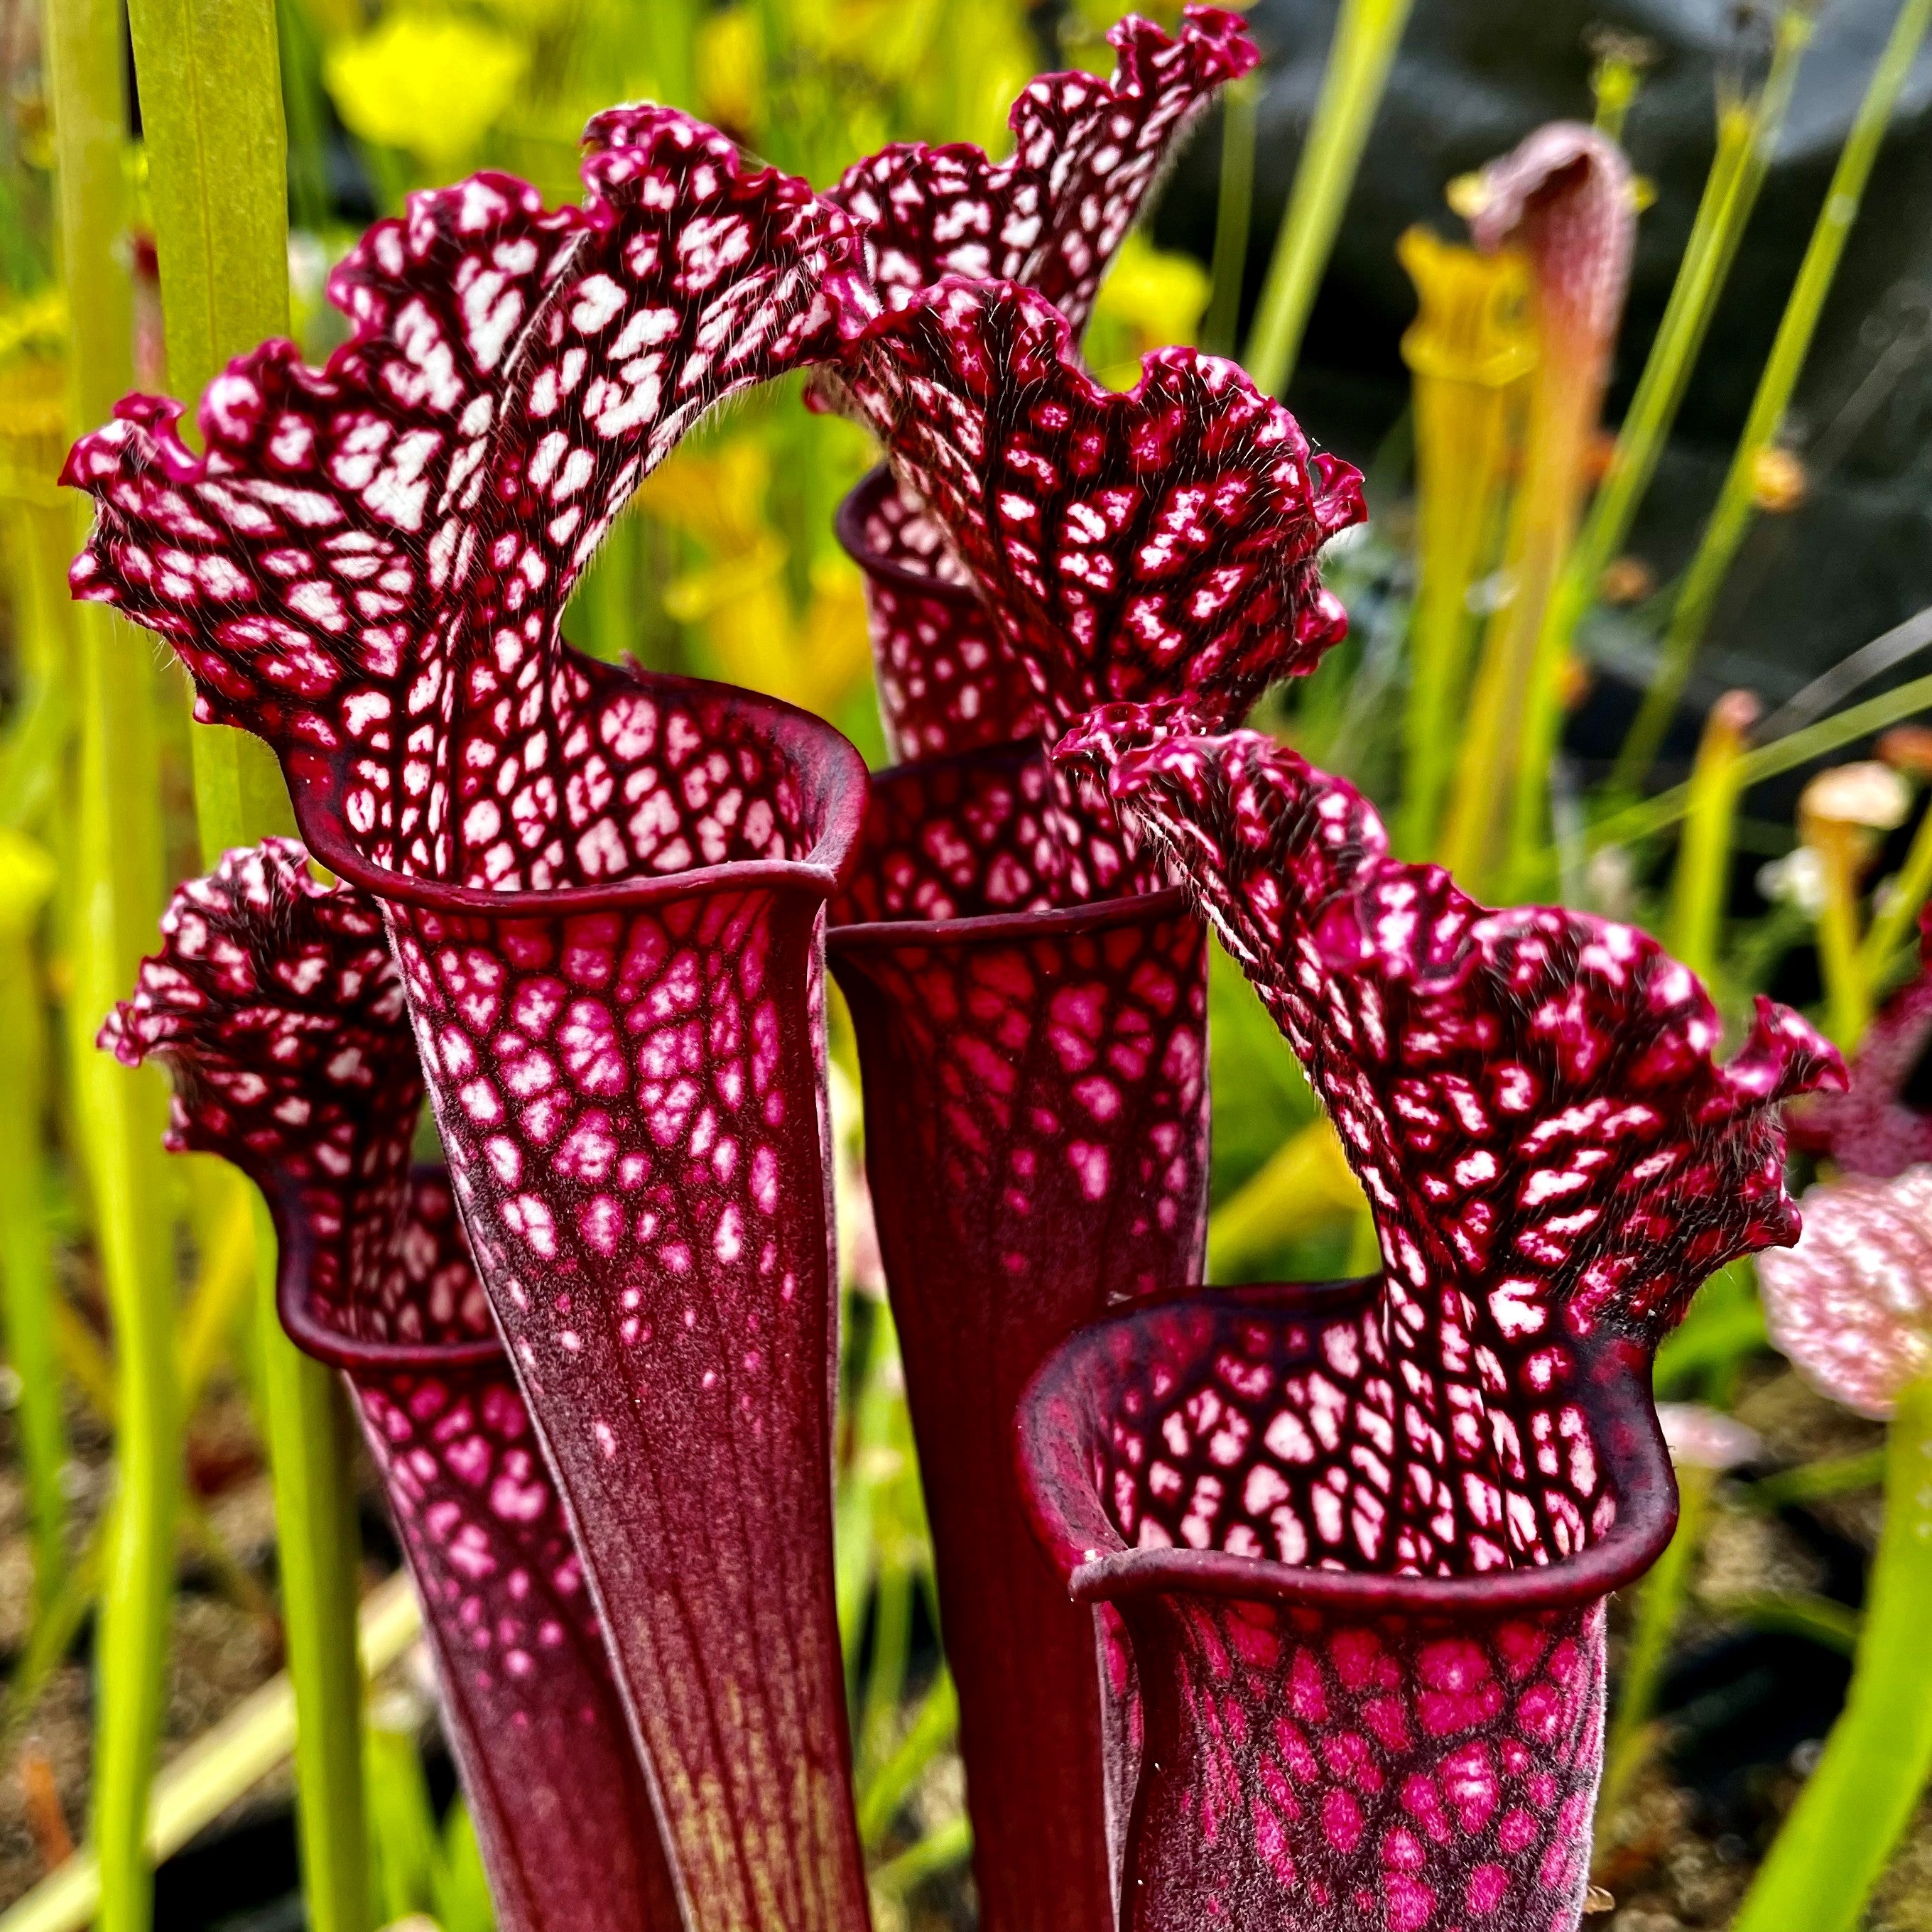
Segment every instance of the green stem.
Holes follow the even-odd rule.
[[[1741,793],[1932,707],[1932,675],[1928,675],[1777,740],[1747,754],[1739,763],[1737,780]],[[1683,818],[1690,805],[1691,788],[1687,782],[1615,813],[1594,827],[1589,843],[1593,851],[1611,843],[1631,843],[1666,830]]]
[[[892,1734],[899,1714],[909,1661],[916,1572],[902,1549],[893,1548],[881,1565],[874,1598],[872,1652],[858,1730],[857,1760],[867,1770],[887,1761],[896,1743]],[[896,1545],[903,1540],[895,1527],[892,1539]]]
[[[286,147],[276,13],[272,0],[132,0],[129,11],[142,94],[170,370],[176,387],[196,395],[232,356],[288,328]],[[371,1921],[359,1685],[353,1646],[358,1539],[346,1417],[336,1378],[290,1344],[274,1316],[275,1238],[266,1209],[258,1204],[255,1222],[263,1426],[274,1491],[290,1672],[300,1720],[296,1756],[298,1826],[309,1924],[318,1932],[366,1932]],[[238,730],[196,726],[192,732],[196,802],[204,861],[293,826],[286,792],[268,748]]]
[[[1739,1262],[1719,1272],[1702,1289],[1688,1316],[1664,1340],[1658,1349],[1653,1372],[1653,1385],[1659,1397],[1679,1395],[1690,1387],[1701,1385],[1708,1395],[1712,1384],[1729,1380],[1738,1362],[1766,1346],[1766,1325],[1748,1262]]]
[[[0,1110],[0,1306],[4,1306],[5,1342],[18,1387],[15,1408],[32,1522],[34,1616],[43,1616],[65,1569],[66,1504],[61,1479],[68,1453],[54,1329],[56,1288],[46,1207],[44,1146],[48,1042],[34,934],[54,881],[53,862],[43,849],[15,832],[0,832],[0,1093],[7,1097]]]
[[[1886,1456],[1882,1449],[1805,1463],[1762,1479],[1749,1487],[1746,1496],[1754,1506],[1767,1510],[1855,1492],[1876,1486],[1884,1481]]]
[[[1538,351],[1522,312],[1526,285],[1519,258],[1486,256],[1440,241],[1420,225],[1399,238],[1397,254],[1417,288],[1419,314],[1402,340],[1402,354],[1412,371],[1418,581],[1410,631],[1411,678],[1406,721],[1406,752],[1398,844],[1405,856],[1424,860],[1436,849],[1443,795],[1453,774],[1476,628],[1468,593],[1486,560],[1496,552],[1519,400]]]
[[[2,561],[11,580],[16,691],[13,716],[0,753],[0,825],[18,830],[40,825],[60,779],[74,720],[68,670],[74,653],[66,572],[71,548],[73,522],[70,505],[49,484],[46,501],[17,501],[0,506],[0,535],[6,538]]]
[[[1738,794],[1738,774],[1750,726],[1759,709],[1750,694],[1736,692],[1718,700],[1706,724],[1690,782],[1690,802],[1673,883],[1668,944],[1672,952],[1708,984],[1714,980],[1718,962],[1718,946],[1730,880],[1730,868]]]
[[[314,234],[320,232],[329,217],[326,97],[321,74],[322,40],[304,0],[278,0],[275,9],[285,114],[290,146],[289,178],[290,206],[297,226]]]
[[[1201,346],[1210,352],[1225,356],[1233,353],[1238,337],[1240,308],[1250,238],[1258,76],[1252,72],[1229,84],[1222,93],[1223,114],[1216,221],[1211,267],[1211,295],[1199,332]]]
[[[1760,1591],[1744,1592],[1712,1600],[1708,1607],[1726,1618],[1762,1632],[1796,1636],[1850,1658],[1855,1655],[1862,1622],[1857,1610],[1815,1592]]]
[[[289,328],[286,148],[276,20],[271,0],[132,0],[128,11],[144,110],[143,121],[171,382],[178,393],[195,398],[231,358]],[[295,829],[285,790],[268,746],[238,729],[197,726],[192,734],[195,784],[204,860],[212,865],[226,849]]]
[[[256,1286],[256,1243],[252,1190],[236,1171],[211,1159],[213,1173],[202,1190],[196,1224],[199,1253],[198,1273],[184,1304],[181,1351],[181,1377],[186,1405],[190,1414],[218,1361],[235,1336],[238,1316]]]
[[[935,1756],[951,1743],[958,1728],[958,1694],[949,1672],[943,1668],[926,1694],[903,1738],[861,1787],[858,1797],[858,1819],[862,1844],[868,1851],[876,1848],[907,1797]]]
[[[869,1351],[853,1407],[850,1451],[838,1483],[835,1507],[835,1588],[848,1684],[856,1678],[867,1607],[878,1564],[881,1525],[889,1508],[886,1492],[904,1476],[905,1455],[899,1443],[909,1432],[902,1370],[890,1310],[883,1301],[873,1304]]]
[[[659,91],[658,98],[667,104],[694,111],[698,106],[694,77],[695,10],[690,0],[654,0],[642,18],[647,21],[653,76]]]
[[[972,1850],[972,1834],[970,1820],[963,1814],[941,1826],[872,1873],[870,1882],[875,1890],[890,1899],[902,1897],[927,1878],[964,1862]]]
[[[1892,882],[1889,895],[1868,929],[1861,950],[1860,963],[1865,983],[1875,988],[1882,984],[1893,958],[1905,943],[1932,889],[1932,802],[1929,802],[1916,830],[1904,865]]]
[[[1622,46],[1612,47],[1598,58],[1591,75],[1591,89],[1597,106],[1592,123],[1598,132],[1619,143],[1629,112],[1642,86],[1642,67]]]
[[[1848,1057],[1853,1053],[1871,1016],[1871,998],[1862,968],[1858,888],[1855,861],[1848,838],[1832,838],[1816,848],[1822,882],[1822,897],[1816,920],[1816,944],[1830,1036]]]
[[[56,1670],[68,1655],[98,1597],[112,1523],[105,1517],[98,1520],[56,1590],[38,1612],[8,1682],[4,1720],[0,1720],[0,1758],[11,1762],[14,1750]]]
[[[1586,533],[1599,570],[1620,548],[1661,453],[1773,158],[1813,31],[1814,17],[1807,5],[1785,6],[1777,24],[1772,62],[1763,88],[1751,104],[1727,104],[1720,113],[1718,151],[1684,256]]]
[[[1932,1657],[1925,1644],[1924,1606],[1932,1600],[1932,1380],[1920,1380],[1901,1391],[1888,1436],[1884,1527],[1869,1576],[1866,1608],[1848,1698],[1816,1765],[1756,1878],[1732,1925],[1732,1932],[1782,1932],[1801,1924],[1807,1932],[1847,1932],[1858,1922],[1865,1900],[1914,1810],[1932,1767]]]
[[[1473,691],[1460,763],[1442,838],[1442,861],[1476,893],[1505,890],[1527,866],[1529,846],[1546,824],[1545,799],[1559,722],[1559,662],[1550,658],[1544,623],[1574,536],[1586,451],[1600,394],[1591,346],[1546,325],[1534,378],[1529,432],[1505,559],[1510,594],[1489,622]]]
[[[432,1909],[442,1850],[418,1743],[420,1712],[416,1700],[403,1694],[394,1699],[374,1698],[367,1743],[374,1856],[382,1923],[390,1926]]]
[[[1717,503],[1677,595],[1658,670],[1618,760],[1612,783],[1627,791],[1639,789],[1654,763],[1690,675],[1724,578],[1750,524],[1757,461],[1780,430],[1901,87],[1932,20],[1932,0],[1904,0],[1841,152]]]
[[[93,1169],[98,1239],[114,1324],[117,1370],[116,1496],[99,1623],[92,1836],[100,1852],[104,1932],[142,1932],[152,1918],[152,1882],[142,1833],[161,1714],[174,1574],[173,1526],[178,1496],[181,1446],[164,1186],[156,1168],[164,1118],[160,1091],[115,1066],[88,1066],[77,1078]],[[107,790],[98,765],[83,767],[83,784],[90,796]]]
[[[1243,359],[1258,386],[1268,394],[1282,394],[1293,372],[1310,313],[1326,268],[1368,135],[1409,12],[1411,0],[1343,0],[1319,93]]]
[[[1364,1201],[1333,1128],[1325,1119],[1310,1124],[1288,1137],[1257,1172],[1217,1207],[1210,1216],[1207,1248],[1207,1279],[1216,1282],[1240,1281],[1248,1268],[1264,1263],[1291,1242],[1316,1231],[1352,1221],[1364,1210]]]
[[[1727,101],[1719,111],[1717,148],[1672,290],[1605,475],[1582,528],[1550,620],[1565,649],[1607,566],[1621,550],[1654,475],[1769,165],[1812,28],[1811,16],[1804,7],[1792,5],[1780,15],[1770,71],[1755,102]]]
[[[1672,1541],[1642,1585],[1633,1633],[1606,1748],[1605,1771],[1598,1799],[1598,1816],[1612,1816],[1649,1751],[1652,1739],[1651,1720],[1672,1637],[1689,1594],[1692,1574],[1708,1509],[1712,1477],[1709,1470],[1688,1466],[1678,1470],[1679,1514]]]
[[[106,1932],[143,1932],[152,1916],[152,1880],[144,1842],[148,1789],[161,1714],[174,1564],[173,1523],[181,1467],[169,1228],[160,1158],[164,1091],[158,1077],[131,1072],[92,1048],[99,1017],[131,985],[139,958],[153,934],[162,896],[158,754],[148,641],[98,605],[75,612],[81,732],[80,790],[75,840],[74,981],[68,1005],[76,1112],[92,1184],[98,1253],[115,1330],[118,1377],[117,1489],[98,1628],[92,1833],[100,1856],[101,1924]],[[125,268],[127,110],[119,8],[114,0],[50,0],[44,17],[56,145],[61,242],[68,294],[75,422],[103,422],[130,380],[132,294]]]
[[[265,1204],[254,1202],[257,1276],[256,1324],[261,1348],[262,1403],[276,1504],[278,1555],[289,1668],[300,1721],[296,1745],[298,1816],[308,1922],[318,1932],[362,1932],[371,1924],[362,1737],[362,1701],[355,1650],[357,1572],[361,1553],[352,1456],[354,1427],[340,1383],[323,1367],[296,1351],[280,1329],[275,1306],[276,1240]]]

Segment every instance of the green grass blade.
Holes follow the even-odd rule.
[[[417,1742],[418,1707],[414,1698],[404,1695],[393,1700],[376,1698],[367,1732],[367,1775],[380,1919],[386,1925],[434,1909],[442,1848]]]
[[[1733,693],[1719,700],[1707,720],[1691,778],[1688,820],[1672,880],[1666,942],[1673,954],[1710,986],[1717,982],[1724,916],[1728,898],[1738,789],[1738,774],[1757,706],[1748,694]]]
[[[857,1799],[861,1842],[869,1852],[880,1843],[898,1810],[935,1756],[952,1743],[958,1727],[958,1703],[956,1690],[949,1672],[943,1668],[926,1694],[903,1738],[862,1786]]]
[[[296,1743],[296,1697],[286,1673],[264,1684],[182,1752],[155,1780],[146,1824],[146,1847],[157,1863],[173,1855],[286,1759]],[[95,1917],[102,1900],[102,1872],[95,1849],[88,1845],[51,1874],[0,1916],[0,1932],[79,1932]],[[394,1664],[421,1632],[420,1611],[409,1576],[400,1571],[371,1592],[361,1607],[358,1624],[361,1670],[371,1678]]]
[[[1932,1652],[1925,1642],[1925,1605],[1932,1600],[1932,1380],[1919,1380],[1902,1393],[1888,1438],[1884,1530],[1869,1576],[1866,1608],[1847,1702],[1812,1773],[1733,1921],[1732,1932],[1849,1932],[1858,1923],[1867,1897],[1912,1814],[1932,1768]]]
[[[0,831],[0,1093],[7,1097],[0,1108],[0,1300],[8,1354],[19,1384],[15,1411],[32,1522],[35,1616],[43,1615],[64,1572],[66,1504],[61,1479],[68,1450],[54,1328],[58,1294],[47,1213],[44,1158],[48,1041],[34,934],[54,881],[53,861],[43,848],[16,833]]]
[[[1687,1602],[1708,1505],[1712,1477],[1709,1471],[1687,1467],[1678,1471],[1679,1514],[1672,1541],[1640,1586],[1635,1624],[1624,1664],[1605,1751],[1605,1768],[1598,1802],[1600,1818],[1612,1816],[1648,1754],[1652,1734],[1651,1720],[1678,1621]]]
[[[1855,1654],[1862,1622],[1858,1612],[1847,1606],[1814,1592],[1760,1591],[1742,1593],[1712,1600],[1708,1606],[1720,1616],[1767,1634],[1797,1636],[1849,1658]]]
[[[128,989],[159,910],[162,889],[158,763],[148,642],[97,605],[74,614],[81,736],[80,791],[74,837],[73,988],[68,1004],[76,1114],[93,1196],[95,1238],[115,1332],[118,1374],[117,1484],[96,1645],[98,1683],[92,1804],[104,1932],[144,1932],[152,1917],[152,1878],[144,1842],[148,1789],[160,1717],[174,1568],[173,1520],[180,1474],[180,1426],[174,1378],[173,1292],[160,1150],[165,1090],[158,1076],[131,1072],[93,1050],[92,1033],[109,1004]],[[50,0],[44,20],[56,144],[59,228],[69,302],[74,420],[87,425],[104,420],[130,382],[133,308],[127,270],[126,101],[119,8],[112,0]]]
[[[1894,956],[1906,944],[1932,890],[1932,809],[1923,813],[1904,863],[1894,880],[1890,893],[1874,919],[1861,948],[1859,965],[1866,983],[1874,988],[1882,986]]]
[[[357,1568],[360,1552],[350,1451],[354,1425],[337,1378],[294,1348],[281,1330],[274,1310],[275,1241],[266,1208],[256,1198],[257,1329],[261,1340],[262,1408],[275,1498],[282,1598],[289,1665],[300,1722],[296,1749],[298,1813],[305,1897],[313,1932],[364,1932],[370,1924],[367,1811],[363,1786],[362,1703],[355,1651]]]
[[[1738,764],[1736,782],[1740,794],[1760,783],[1811,762],[1932,708],[1932,675],[1927,675],[1770,742],[1747,754]],[[1667,830],[1684,818],[1691,802],[1692,788],[1688,782],[1613,813],[1593,827],[1589,842],[1593,850],[1610,844],[1634,842]]]
[[[288,329],[286,163],[277,17],[272,0],[133,0],[129,14],[141,87],[171,378],[177,390],[196,396],[230,357]],[[274,1232],[264,1210],[255,1216],[262,1412],[275,1497],[290,1670],[300,1720],[297,1750],[298,1815],[309,1922],[316,1932],[365,1932],[371,1922],[359,1696],[353,1644],[357,1538],[349,1471],[349,1425],[334,1376],[293,1350],[274,1315]],[[286,794],[267,747],[236,730],[196,726],[192,734],[196,804],[204,860],[293,826]]]
[[[438,1873],[434,1916],[444,1932],[494,1932],[495,1918],[473,1820],[460,1792],[450,1807],[442,1831],[443,1854]]]
[[[1756,100],[1726,101],[1720,111],[1716,152],[1660,322],[1618,434],[1610,464],[1580,532],[1564,593],[1552,614],[1567,638],[1594,595],[1603,571],[1620,549],[1654,475],[1770,164],[1813,27],[1808,10],[1793,4],[1779,15],[1770,71]]]
[[[1760,1480],[1744,1492],[1754,1507],[1770,1510],[1874,1488],[1885,1480],[1886,1452],[1880,1450],[1821,1460],[1798,1466]]]
[[[1212,354],[1232,355],[1238,336],[1240,308],[1250,237],[1258,76],[1251,73],[1228,84],[1222,93],[1222,146],[1216,216],[1211,266],[1211,294],[1200,331],[1201,346]]]
[[[1412,0],[1343,0],[1317,100],[1243,358],[1257,386],[1269,394],[1282,394],[1292,374],[1310,314],[1330,255],[1363,152],[1409,12]]]
[[[133,0],[128,10],[140,88],[171,387],[191,405],[228,359],[289,328],[286,147],[276,17],[272,0]],[[272,754],[262,742],[232,728],[196,727],[193,735],[195,784],[204,860],[212,865],[224,850],[293,829],[292,815]]]
[[[890,1900],[902,1898],[928,1878],[962,1863],[970,1855],[973,1840],[970,1821],[964,1814],[941,1826],[871,1874],[872,1888]]]
[[[1618,758],[1614,783],[1628,791],[1640,787],[1656,758],[1708,626],[1719,590],[1753,520],[1756,462],[1780,430],[1898,96],[1932,20],[1932,0],[1904,0],[1840,154],[1720,495],[1678,593],[1665,639],[1662,660]]]

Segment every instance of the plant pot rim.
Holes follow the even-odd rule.
[[[1174,885],[1145,893],[1110,896],[1069,906],[926,920],[914,917],[856,920],[830,926],[826,940],[828,954],[835,963],[842,957],[898,949],[998,944],[1109,930],[1147,920],[1192,914],[1186,888]],[[969,764],[1006,764],[1017,767],[1045,754],[1038,741],[1030,738],[902,762],[874,775],[872,783],[880,789],[902,777]]]
[[[864,518],[884,490],[898,488],[888,464],[882,463],[868,472],[842,499],[834,516],[834,532],[842,548],[863,573],[914,594],[965,606],[982,607],[983,601],[971,585],[920,572],[878,550],[866,541]]]
[[[1127,1548],[1096,1496],[1096,1505],[1114,1538],[1114,1547],[1090,1552],[1070,1569],[1056,1556],[1074,1600],[1091,1604],[1151,1594],[1186,1594],[1265,1602],[1358,1616],[1406,1615],[1466,1623],[1588,1605],[1641,1575],[1660,1557],[1676,1528],[1676,1484],[1651,1396],[1648,1361],[1635,1344],[1606,1334],[1571,1342],[1579,1362],[1574,1397],[1601,1426],[1594,1442],[1618,1502],[1618,1520],[1607,1534],[1576,1556],[1549,1564],[1447,1578],[1307,1568],[1214,1550]],[[1016,1457],[1036,1532],[1048,1546],[1070,1546],[1078,1533],[1052,1499],[1064,1462],[1050,1438],[1055,1396],[1077,1403],[1081,1358],[1115,1330],[1159,1308],[1190,1303],[1282,1315],[1340,1316],[1360,1309],[1380,1283],[1379,1274],[1326,1283],[1270,1283],[1180,1289],[1111,1312],[1067,1338],[1045,1360],[1021,1398],[1014,1420]]]
[[[855,748],[827,721],[784,701],[721,682],[644,669],[632,662],[615,666],[573,652],[597,675],[619,675],[651,694],[722,697],[742,712],[763,715],[775,735],[790,732],[823,738],[825,823],[810,855],[804,859],[731,860],[650,876],[629,876],[594,885],[502,891],[429,879],[371,862],[356,850],[343,826],[333,784],[285,768],[300,836],[312,856],[331,871],[382,901],[428,911],[505,920],[533,920],[612,910],[635,910],[717,892],[759,886],[827,898],[848,879],[860,856],[869,784],[864,761]]]
[[[400,1342],[350,1336],[318,1318],[311,1311],[307,1292],[314,1248],[304,1217],[286,1198],[271,1204],[280,1252],[275,1295],[278,1316],[290,1340],[301,1352],[327,1365],[358,1376],[402,1372],[448,1372],[500,1362],[508,1367],[508,1352],[500,1334],[448,1341]],[[419,1162],[411,1168],[411,1182],[430,1180],[451,1182],[446,1165]]]

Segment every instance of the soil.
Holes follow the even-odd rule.
[[[218,1384],[202,1401],[190,1430],[187,1457],[190,1494],[226,1552],[226,1566],[212,1564],[185,1538],[172,1627],[160,1757],[164,1763],[281,1668],[282,1634],[273,1611],[274,1552],[273,1501],[244,1393],[231,1384]],[[89,1748],[94,1712],[92,1669],[92,1619],[89,1618],[37,1697],[15,1741],[13,1712],[8,1712],[8,1760],[0,1776],[0,1906],[12,1902],[46,1874],[64,1832],[77,1841],[88,1828]],[[25,1499],[9,1428],[0,1443],[0,1652],[10,1675],[18,1665],[31,1618],[32,1576]],[[89,1412],[76,1404],[68,1417],[74,1457],[68,1467],[71,1550],[83,1550],[107,1499],[111,1480],[110,1440]],[[202,1840],[219,1840],[260,1820],[285,1822],[293,1785],[284,1766],[209,1827]]]

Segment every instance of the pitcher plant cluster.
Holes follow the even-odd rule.
[[[990,1932],[1376,1926],[1383,1932],[1574,1932],[1592,1903],[1592,1832],[1608,1735],[1612,1786],[1648,1747],[1642,1670],[1610,1706],[1606,1602],[1694,1534],[1711,1457],[1682,1414],[1667,1447],[1652,1394],[1694,1295],[1762,1254],[1771,1338],[1837,1400],[1892,1419],[1891,1510],[1840,1726],[1739,1923],[1826,1894],[1850,1924],[1932,1766],[1906,1711],[1931,1441],[1932,1145],[1911,1088],[1932,1021],[1922,982],[1882,1000],[1932,866],[1932,842],[1868,911],[1877,836],[1904,822],[1911,749],[1816,780],[1800,823],[1826,977],[1826,1027],[1760,995],[1740,1015],[1719,926],[1754,712],[1714,712],[1688,788],[1599,802],[1600,856],[1620,824],[1687,823],[1669,924],[1672,953],[1629,916],[1490,899],[1568,892],[1576,855],[1551,781],[1581,622],[1604,591],[1726,256],[1726,233],[1701,227],[1606,470],[1596,458],[1640,197],[1615,135],[1636,82],[1627,49],[1604,56],[1598,125],[1562,123],[1456,186],[1472,245],[1404,238],[1421,309],[1402,352],[1414,373],[1417,575],[1393,836],[1364,790],[1315,764],[1340,664],[1366,675],[1324,560],[1342,578],[1377,503],[1240,363],[1186,347],[1155,348],[1126,372],[1084,344],[1097,296],[1154,186],[1219,88],[1244,88],[1258,52],[1234,14],[1191,5],[1172,30],[1136,17],[1109,34],[1117,64],[1028,83],[1010,116],[1012,151],[896,141],[850,164],[829,188],[676,108],[626,105],[584,128],[577,202],[486,170],[377,221],[329,274],[338,346],[314,367],[272,339],[227,363],[200,399],[133,394],[66,458],[60,482],[93,500],[70,584],[154,634],[186,668],[200,725],[234,728],[272,752],[295,835],[230,849],[171,902],[100,1045],[128,1066],[164,1064],[171,1149],[219,1156],[259,1189],[274,1235],[274,1310],[351,1396],[419,1604],[496,1923],[526,1932],[861,1932],[872,1911],[866,1860],[924,1760],[956,1725],[980,1922]],[[799,378],[784,406],[858,426],[878,464],[827,515],[862,585],[886,770],[812,710],[734,685],[585,651],[574,598],[640,526],[703,523],[752,560],[726,662],[783,566],[759,556],[743,494],[764,481],[711,453],[668,460],[711,412]],[[945,1666],[896,1751],[901,1681],[853,1716],[848,1680],[870,1591],[872,1649],[904,1671],[912,1573],[848,1574],[852,1444],[886,1430],[866,1378],[842,1417],[839,1206],[860,1219],[890,1315],[864,1315],[902,1376]],[[1219,1224],[1215,1274],[1242,1228],[1304,1212],[1355,1230],[1354,1278],[1326,1285],[1210,1286],[1210,961],[1235,968],[1304,1076],[1319,1115],[1252,1179]],[[1311,142],[1362,135],[1402,10],[1347,10],[1358,96],[1327,101]],[[856,1055],[865,1174],[843,1176],[827,1007]],[[49,882],[28,850],[0,899],[0,973],[29,935]],[[1310,295],[1285,236],[1257,331],[1297,340]],[[1774,137],[1801,38],[1719,164],[1742,170]],[[1822,1175],[1799,1216],[1786,1187],[1786,1117]],[[1669,1564],[1645,1587],[1643,1626],[1667,1636]],[[1320,178],[1298,188],[1298,219],[1334,230]],[[1247,218],[1232,132],[1222,220]],[[1737,226],[1748,178],[1699,212]],[[1472,590],[1498,570],[1511,586],[1486,616]]]

